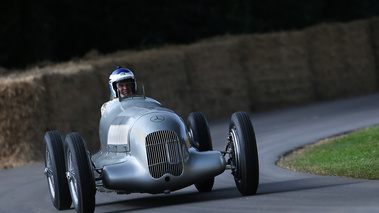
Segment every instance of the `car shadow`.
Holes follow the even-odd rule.
[[[164,206],[169,206],[187,204],[205,202],[216,200],[228,199],[241,197],[241,195],[235,187],[231,187],[229,188],[215,189],[210,192],[200,192],[202,193],[196,191],[192,192],[175,192],[170,194],[166,194],[153,195],[146,197],[129,199],[121,201],[111,202],[106,203],[96,204],[96,208],[104,206],[108,206],[117,205],[121,206],[120,210],[110,211],[105,211],[108,213],[117,213],[152,209]],[[121,207],[125,205],[125,208]]]
[[[235,187],[228,187],[222,188],[215,189],[210,192],[205,192],[201,193],[196,191],[190,192],[177,192],[165,195],[166,194],[153,195],[140,198],[135,198],[119,201],[96,204],[96,208],[100,208],[106,206],[117,206],[116,208],[120,207],[119,210],[104,211],[110,213],[117,213],[152,209],[164,206],[173,206],[185,204],[198,203],[219,200],[224,200],[236,198],[241,198],[242,196]],[[348,179],[339,179],[335,181],[321,177],[322,178],[313,178],[284,181],[265,183],[260,184],[256,195],[248,196],[252,198],[272,194],[289,192],[307,190],[325,188],[359,183],[364,182],[364,180]]]

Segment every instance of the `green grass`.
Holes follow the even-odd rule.
[[[379,125],[345,135],[329,139],[324,140],[312,145],[309,145],[301,149],[297,150],[286,156],[282,157],[278,163],[280,167],[296,171],[321,175],[340,176],[363,179],[374,179],[379,180]]]

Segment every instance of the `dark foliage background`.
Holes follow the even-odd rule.
[[[68,60],[74,57],[80,57],[89,51],[95,49],[102,53],[107,53],[119,50],[150,48],[165,44],[185,44],[204,38],[226,34],[257,33],[285,30],[299,29],[322,22],[342,22],[375,16],[379,14],[379,1],[375,0],[233,0],[183,0],[179,1],[171,0],[140,0],[136,1],[124,0],[97,0],[87,1],[67,0],[61,1],[39,0],[33,1],[14,0],[2,2],[0,9],[0,67],[11,68],[22,68],[46,60],[54,62]]]

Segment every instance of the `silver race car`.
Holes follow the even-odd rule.
[[[199,192],[211,191],[214,183],[214,178],[226,170],[230,170],[239,191],[242,195],[252,195],[256,193],[259,181],[258,155],[255,135],[253,127],[249,117],[245,112],[237,112],[232,115],[229,127],[229,134],[225,141],[226,145],[225,151],[213,151],[210,133],[207,120],[202,112],[194,112],[190,113],[186,122],[173,111],[164,107],[156,100],[146,97],[143,88],[140,93],[110,101],[103,110],[99,128],[101,146],[100,150],[92,155],[87,149],[84,139],[76,132],[68,134],[64,140],[60,133],[56,130],[46,132],[44,139],[45,165],[45,172],[52,201],[57,210],[69,209],[72,203],[77,212],[93,212],[95,207],[95,191],[106,192],[114,192],[122,194],[137,193],[169,193],[194,184]]]

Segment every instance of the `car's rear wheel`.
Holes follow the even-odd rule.
[[[50,195],[53,204],[56,209],[60,210],[64,210],[70,208],[72,202],[65,174],[64,144],[63,139],[61,135],[58,131],[54,130],[46,132],[44,138],[45,164],[45,172],[47,179]]]
[[[229,136],[230,142],[228,146],[230,153],[230,161],[232,168],[232,173],[234,177],[236,185],[239,191],[243,195],[252,195],[256,193],[258,187],[259,181],[259,169],[258,156],[255,133],[254,132],[253,126],[249,117],[245,112],[237,112],[232,115],[229,127]]]
[[[212,142],[208,124],[207,120],[203,113],[199,112],[191,112],[187,120],[187,127],[193,140],[198,144],[197,147],[199,151],[208,151],[213,150]],[[214,183],[214,177],[195,184],[195,186],[199,192],[207,192],[212,190]]]
[[[95,207],[95,192],[96,192],[92,166],[90,163],[90,159],[85,143],[83,139],[77,132],[71,133],[66,136],[66,141],[65,151],[67,172],[66,175],[69,183],[69,187],[73,203],[75,208],[77,212],[93,212]]]

